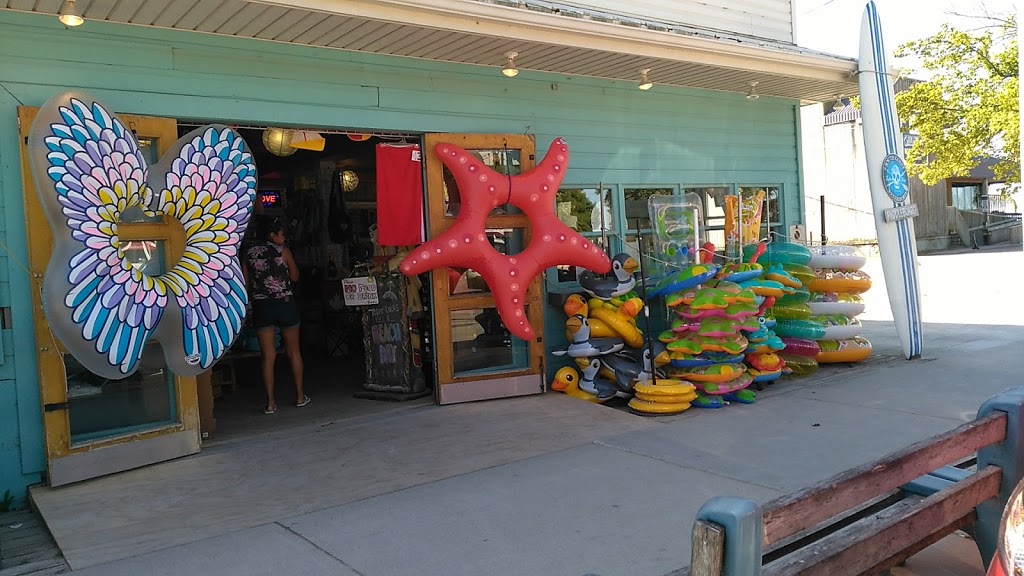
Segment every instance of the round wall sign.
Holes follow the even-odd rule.
[[[885,191],[894,202],[902,202],[906,200],[909,194],[909,179],[904,162],[897,154],[889,154],[883,159],[882,166],[883,185]]]

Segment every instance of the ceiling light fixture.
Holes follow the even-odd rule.
[[[837,99],[832,108],[833,111],[836,112],[842,110],[845,106],[843,99],[843,95],[839,95]]]
[[[760,83],[757,81],[752,81],[749,83],[750,87],[747,93],[746,98],[749,100],[755,100],[759,98],[759,94],[757,93],[756,86]]]
[[[639,90],[647,91],[653,87],[653,83],[648,79],[648,74],[651,70],[651,68],[645,68],[641,70],[641,80],[638,86]]]
[[[76,27],[81,25],[84,23],[84,19],[77,9],[77,4],[76,0],[64,0],[58,14],[58,18],[60,22],[69,27]]]
[[[518,55],[518,53],[514,51],[509,51],[504,54],[507,60],[505,67],[502,69],[502,73],[507,77],[515,77],[519,72],[514,60]]]

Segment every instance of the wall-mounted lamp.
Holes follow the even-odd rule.
[[[76,0],[64,0],[58,13],[58,18],[60,22],[69,27],[76,27],[81,25],[84,23],[84,19],[78,10]]]
[[[651,68],[645,68],[640,70],[641,78],[638,88],[641,90],[646,91],[653,87],[653,83],[648,79],[648,74],[651,70]]]
[[[759,82],[757,81],[752,81],[749,83],[750,87],[748,90],[746,97],[749,100],[755,100],[759,98],[759,94],[757,92],[756,87]]]
[[[518,55],[518,53],[514,51],[509,51],[504,54],[507,60],[502,72],[507,77],[514,77],[518,75],[519,71],[515,63],[515,59]]]

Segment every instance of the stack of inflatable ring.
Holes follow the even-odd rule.
[[[690,408],[692,403],[697,397],[696,389],[693,384],[683,380],[659,378],[655,380],[645,380],[637,382],[634,387],[634,396],[628,403],[629,408],[638,413],[648,415],[667,415],[680,413]]]
[[[810,284],[811,299],[808,304],[813,314],[812,319],[819,321],[824,327],[824,333],[817,338],[820,350],[816,356],[818,363],[833,363],[860,362],[868,358],[872,352],[871,342],[860,336],[862,325],[856,317],[865,309],[860,295],[870,289],[872,282],[870,276],[861,270],[867,260],[855,246],[827,245],[811,248],[812,255],[809,264],[816,272],[816,277]]]
[[[796,375],[806,375],[815,372],[818,367],[816,356],[819,351],[816,340],[824,334],[824,327],[813,318],[813,313],[807,302],[810,298],[809,283],[814,281],[816,275],[809,265],[812,256],[810,250],[802,244],[790,242],[771,242],[761,260],[773,272],[765,275],[782,282],[790,291],[778,297],[771,309],[771,314],[776,321],[773,332],[780,337],[784,347],[778,355],[784,364],[787,372]],[[744,247],[744,254],[753,250],[749,247]]]
[[[674,293],[666,297],[666,305],[678,316],[669,329],[658,337],[668,348],[672,366],[667,372],[668,377],[695,383],[699,397],[691,405],[702,408],[719,408],[725,405],[724,399],[751,404],[756,398],[752,391],[745,390],[753,381],[742,361],[749,343],[745,334],[759,329],[755,292],[727,279],[707,281],[702,286]]]

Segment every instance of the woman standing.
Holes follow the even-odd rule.
[[[262,230],[257,230],[257,243],[246,249],[242,263],[242,270],[252,303],[253,322],[256,328],[262,359],[262,376],[267,396],[266,414],[274,414],[277,409],[274,392],[274,371],[277,354],[275,344],[275,328],[280,328],[286,354],[290,363],[296,388],[296,406],[301,407],[308,405],[311,399],[303,392],[303,363],[300,350],[299,326],[300,322],[300,311],[291,286],[299,281],[299,272],[290,249],[284,246],[285,238],[285,228],[282,220],[263,221]]]

